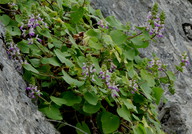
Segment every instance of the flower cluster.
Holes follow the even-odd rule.
[[[41,91],[37,89],[37,86],[34,86],[30,85],[30,86],[26,88],[26,90],[28,93],[28,95],[29,97],[34,99],[35,98],[37,97],[35,96],[39,96],[43,93],[39,92]]]
[[[183,53],[185,54],[182,54],[181,64],[182,66],[186,66],[189,65],[189,56],[188,58],[187,53]]]
[[[154,5],[152,9],[148,14],[146,24],[146,30],[149,31],[150,35],[161,37],[163,37],[163,34],[162,33],[164,32],[165,28],[164,28],[165,14],[164,12],[161,12],[159,15],[158,10],[158,4],[154,4]]]
[[[153,12],[149,12],[147,18],[146,30],[149,31],[150,35],[157,35],[157,37],[163,37],[163,33],[165,29],[164,22],[161,18],[160,16],[162,15],[157,14],[155,15],[151,13]]]
[[[110,72],[112,73],[117,67],[111,62],[110,68],[109,71]]]
[[[16,46],[17,45],[12,42],[6,44],[8,45],[7,53],[9,57],[9,59],[15,59],[20,55],[20,51],[18,47]]]
[[[97,23],[100,27],[108,29],[109,27],[108,28],[107,24],[105,24],[103,20],[99,20]]]
[[[130,86],[132,90],[131,91],[132,95],[133,94],[138,91],[138,83],[137,85],[136,80],[129,80],[129,88]]]
[[[163,69],[163,65],[159,59],[155,58],[156,59],[152,59],[149,63],[149,67],[152,68],[156,68],[160,71],[164,70]]]
[[[99,75],[99,79],[100,78],[104,80],[107,86],[107,88],[111,90],[111,93],[112,97],[116,97],[120,95],[118,93],[120,90],[113,79],[112,72],[111,74],[109,70],[105,70],[107,71],[100,71]]]
[[[21,50],[17,47],[16,43],[15,45],[12,41],[8,43],[7,44],[7,50],[6,51],[8,55],[9,59],[12,59],[14,63],[15,68],[18,72],[22,73],[22,64],[25,63],[25,62],[22,57],[20,51]]]
[[[36,27],[45,26],[43,27],[48,28],[47,23],[46,24],[40,16],[40,14],[39,14],[36,16],[33,14],[29,16],[30,18],[28,19],[28,23],[26,24],[22,24],[20,27],[21,32],[22,30],[22,36],[25,37],[28,35],[29,35],[28,42],[28,44],[33,44],[34,38],[34,36],[36,40],[40,42],[42,41],[35,32]]]
[[[89,65],[85,63],[83,63],[82,71],[83,69],[82,76],[83,74],[85,78],[90,77],[93,82],[95,81],[94,76],[95,71],[96,73],[95,65],[93,64]]]

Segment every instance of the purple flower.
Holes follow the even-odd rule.
[[[149,34],[152,35],[156,34],[158,38],[159,36],[159,38],[163,37],[162,33],[164,30],[164,24],[163,24],[164,22],[160,19],[158,14],[156,15],[155,15],[150,12],[149,11],[147,18],[147,23],[145,25],[147,26],[145,26],[147,31],[149,31]]]
[[[103,75],[105,73],[102,71],[100,71],[100,74]]]
[[[37,86],[30,85],[30,86],[25,89],[30,93],[28,93],[28,97],[32,98],[33,99],[37,97],[35,96],[40,96],[41,94],[40,90],[37,89]]]
[[[33,39],[32,38],[28,38],[28,43],[29,45],[33,44]]]
[[[119,94],[114,90],[112,90],[111,93],[112,98],[120,97],[119,96]]]
[[[156,35],[160,38],[162,38],[164,36],[160,34]]]
[[[155,27],[161,27],[161,25],[155,22],[155,24],[154,22]]]
[[[97,80],[94,79],[94,75],[92,75],[92,79],[90,79],[94,82]]]
[[[22,30],[22,36],[25,37],[26,37],[26,30]]]
[[[152,13],[150,12],[148,12],[147,18],[148,20],[152,18]]]
[[[29,87],[26,87],[26,90],[31,90],[33,88]]]
[[[135,94],[135,92],[133,91],[130,92],[133,94]]]
[[[20,27],[20,30],[23,30],[24,25],[23,23]]]
[[[129,83],[129,88],[130,86],[132,90],[131,91],[132,94],[138,91],[138,85],[135,80],[130,80]]]
[[[186,66],[190,64],[189,60],[189,56],[188,58],[187,53],[184,53],[182,56],[181,62],[184,63],[185,67]]]
[[[16,49],[12,47],[8,49],[10,50],[11,51],[15,50]]]
[[[88,67],[84,66],[82,68],[83,70],[87,70],[85,69]]]
[[[31,36],[35,36],[34,28],[32,27],[30,27],[29,32],[30,37]]]
[[[38,38],[37,37],[37,41],[42,42],[42,39]]]
[[[151,31],[148,33],[151,35],[155,34]]]
[[[91,77],[92,75],[92,81],[94,82],[95,81],[94,76],[95,71],[96,73],[95,65],[93,64],[89,66],[88,64],[84,63],[83,64],[82,71],[82,75],[84,75],[84,78]]]

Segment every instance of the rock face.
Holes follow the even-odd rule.
[[[48,122],[46,121],[45,120],[41,113],[37,110],[37,108],[26,95],[25,91],[26,85],[24,81],[20,75],[18,74],[13,65],[12,61],[8,59],[6,52],[3,48],[3,44],[1,40],[0,41],[0,93],[0,134],[55,134],[57,133],[53,126]],[[1,24],[0,27],[0,33],[3,33],[3,30]]]
[[[149,48],[145,49],[141,49],[141,53],[150,58],[153,52],[161,59],[163,63],[168,64],[173,71],[175,65],[180,63],[180,55],[185,51],[187,52],[191,63],[188,67],[185,68],[184,73],[177,74],[177,80],[175,84],[176,91],[176,95],[170,95],[166,90],[165,92],[168,102],[164,105],[160,106],[160,114],[159,118],[162,124],[163,129],[169,134],[192,134],[192,70],[192,63],[191,59],[192,53],[192,42],[190,38],[192,35],[192,27],[190,26],[187,33],[183,31],[183,27],[187,24],[192,25],[192,0],[92,0],[93,6],[97,8],[101,9],[105,16],[112,15],[116,16],[120,20],[124,23],[129,22],[134,25],[142,25],[145,23],[147,14],[150,9],[155,2],[159,3],[159,8],[165,12],[167,18],[165,24],[166,29],[164,33],[165,37],[161,39],[157,39],[157,43],[153,42]]]

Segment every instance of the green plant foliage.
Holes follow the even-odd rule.
[[[101,118],[102,125],[102,129],[105,134],[108,134],[114,132],[118,128],[120,124],[120,120],[118,116],[113,114],[109,112],[103,112]]]
[[[85,122],[81,122],[83,123],[77,123],[76,127],[79,128],[88,134],[91,134],[90,130],[89,129],[89,128]],[[77,134],[85,134],[83,133],[78,130],[76,130]]]
[[[165,13],[158,13],[158,6],[155,4],[148,16],[148,25],[141,27],[134,27],[138,30],[132,31],[130,25],[124,25],[113,16],[103,17],[100,10],[94,10],[90,5],[89,0],[16,0],[6,5],[7,1],[1,1],[0,4],[9,8],[10,13],[5,14],[3,7],[0,13],[0,21],[6,26],[6,49],[9,57],[22,65],[23,69],[18,71],[23,72],[23,77],[28,83],[27,92],[29,97],[38,102],[39,110],[52,120],[61,120],[61,122],[55,122],[55,125],[62,134],[71,126],[74,131],[70,129],[70,133],[85,134],[83,133],[120,134],[158,134],[162,133],[160,124],[157,117],[157,106],[164,97],[163,94],[166,86],[172,94],[174,91],[174,82],[176,78],[175,73],[168,70],[166,65],[163,65],[157,57],[153,57],[153,59],[144,58],[140,57],[139,48],[147,48],[156,37],[162,37],[162,30],[164,27]],[[183,54],[181,64],[176,66],[177,71],[182,71],[184,66],[188,63],[188,58],[186,54]],[[70,125],[60,123],[64,122],[70,123]],[[154,32],[155,28],[158,31]]]
[[[63,119],[61,114],[59,110],[56,106],[52,105],[42,108],[38,109],[42,112],[48,117],[52,119],[58,120],[62,120]]]

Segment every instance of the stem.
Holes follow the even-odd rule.
[[[97,132],[97,128],[96,128],[92,119],[92,115],[90,118],[90,121],[93,127],[92,126],[93,132],[93,134],[97,134],[98,130]]]
[[[127,39],[129,40],[138,36],[142,34],[144,32],[141,32],[133,36],[128,37]]]
[[[50,119],[46,119],[47,121],[54,122],[61,123],[68,126],[78,130],[83,133],[85,134],[89,134],[88,133],[79,128],[76,127],[72,125],[65,122],[54,120]]]
[[[85,4],[85,0],[84,0],[82,6],[83,8]]]
[[[156,37],[157,34],[156,34],[150,38],[153,39],[155,37]]]
[[[46,1],[51,7],[53,11],[54,9],[51,3],[47,0]]]
[[[5,7],[0,6],[0,9],[2,9],[6,11],[12,12],[16,12],[20,14],[20,12],[16,10],[12,10],[4,8]]]
[[[58,79],[62,78],[62,76],[58,77],[51,75],[44,74],[38,73],[33,72],[36,74],[43,76],[49,77],[53,78]]]
[[[49,104],[51,103],[49,102],[41,96],[38,96],[39,98],[43,100]]]

